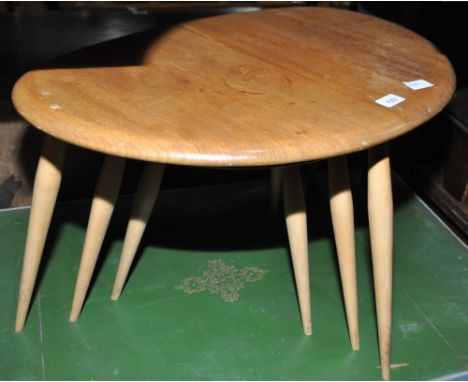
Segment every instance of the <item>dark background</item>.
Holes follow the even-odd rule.
[[[452,61],[457,77],[457,92],[453,100],[441,114],[421,127],[391,143],[390,150],[394,171],[401,177],[465,240],[468,235],[468,162],[467,158],[468,92],[468,51],[466,43],[468,35],[468,4],[464,3],[388,2],[252,2],[231,3],[227,2],[175,2],[171,3],[155,2],[0,2],[0,208],[30,205],[31,186],[43,136],[18,116],[12,107],[10,96],[12,85],[26,71],[41,67],[119,65],[137,64],[147,39],[180,21],[232,12],[249,11],[267,7],[290,6],[319,6],[338,7],[371,14],[400,24],[420,34],[434,43]],[[74,175],[64,177],[59,199],[63,201],[91,198],[103,155],[72,146],[67,153],[64,173]],[[169,166],[161,188],[165,189],[224,183],[248,179],[269,178],[269,172],[263,169],[251,170],[219,170]],[[121,194],[133,193],[141,168],[139,161],[130,161],[125,172]],[[349,162],[357,175],[365,170],[366,160],[364,154],[352,154]],[[322,163],[303,166],[304,172],[327,171]],[[137,36],[123,37],[139,32]]]

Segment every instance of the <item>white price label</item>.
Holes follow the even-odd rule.
[[[397,95],[391,94],[389,94],[385,96],[374,101],[377,103],[388,108],[390,108],[406,100],[402,97]]]
[[[423,79],[419,79],[417,80],[405,82],[404,83],[406,86],[414,90],[418,90],[430,87],[434,86],[433,85],[433,84]]]

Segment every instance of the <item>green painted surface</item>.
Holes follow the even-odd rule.
[[[110,301],[110,294],[121,248],[131,198],[121,198],[103,248],[97,274],[80,318],[74,325],[67,322],[89,207],[89,201],[59,205],[54,216],[37,291],[23,333],[14,334],[13,327],[28,210],[4,211],[0,216],[0,379],[94,379],[237,380],[256,379],[335,380],[380,379],[367,224],[365,216],[365,194],[358,183],[355,188],[356,228],[358,263],[361,351],[353,352],[349,345],[325,190],[308,180],[311,285],[314,335],[306,337],[302,332],[284,225],[281,215],[272,218],[269,213],[269,196],[263,182],[162,193],[150,223],[135,267],[119,301]],[[394,379],[432,379],[468,369],[468,256],[466,250],[403,185],[395,179],[395,270],[392,375]],[[221,293],[211,293],[209,288],[198,293],[187,293],[176,287],[188,278],[202,275],[211,260],[220,260],[236,274],[228,280],[215,280],[217,288],[232,288],[233,283],[243,282],[235,302],[224,301]],[[239,281],[239,271],[247,266],[266,271],[256,282]]]

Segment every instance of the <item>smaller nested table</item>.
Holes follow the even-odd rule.
[[[392,270],[392,199],[389,157],[383,143],[409,131],[431,118],[445,106],[454,91],[455,77],[449,61],[429,42],[412,32],[394,24],[358,13],[320,8],[285,8],[197,20],[180,25],[152,43],[140,66],[32,71],[26,74],[17,82],[13,94],[15,108],[30,122],[48,135],[37,169],[19,298],[16,331],[22,330],[62,173],[65,142],[108,154],[97,187],[92,206],[71,315],[72,322],[78,317],[119,189],[125,157],[149,162],[139,183],[112,298],[118,298],[157,195],[164,164],[227,167],[272,166],[276,191],[282,185],[287,226],[305,334],[311,334],[307,229],[303,194],[298,163],[322,159],[329,160],[330,202],[352,349],[358,350],[359,344],[352,199],[344,154],[369,149],[368,201],[382,376],[390,378],[390,354]]]

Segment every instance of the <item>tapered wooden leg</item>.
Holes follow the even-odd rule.
[[[350,188],[346,157],[343,156],[335,158],[328,159],[330,206],[332,219],[341,277],[347,320],[352,349],[356,351],[359,350],[358,304],[357,297],[356,263],[355,256],[354,222],[352,193]]]
[[[282,182],[282,172],[281,174],[282,168],[280,167],[273,167],[271,170],[271,214],[276,215],[278,208]]]
[[[307,224],[304,195],[299,167],[290,167],[283,170],[283,189],[284,205],[288,235],[299,301],[303,328],[306,335],[312,335],[312,333],[309,275],[308,252]]]
[[[32,200],[23,264],[18,301],[15,331],[18,332],[23,329],[31,298],[52,215],[61,181],[65,146],[63,142],[48,136],[45,141],[39,161],[35,177]]]
[[[375,292],[381,369],[382,375],[385,380],[390,379],[391,352],[392,293],[392,256],[393,234],[393,210],[390,163],[386,147],[380,146],[369,150],[368,191],[368,200],[369,220]]]
[[[159,190],[164,169],[164,165],[152,163],[148,163],[145,168],[139,183],[132,209],[131,217],[127,229],[120,261],[115,281],[111,298],[116,301],[121,293],[131,266],[156,200]]]
[[[76,321],[80,313],[89,285],[95,266],[98,255],[102,245],[120,188],[124,167],[125,159],[118,157],[106,156],[101,171],[94,195],[89,218],[86,236],[79,269],[69,321],[73,322]]]

